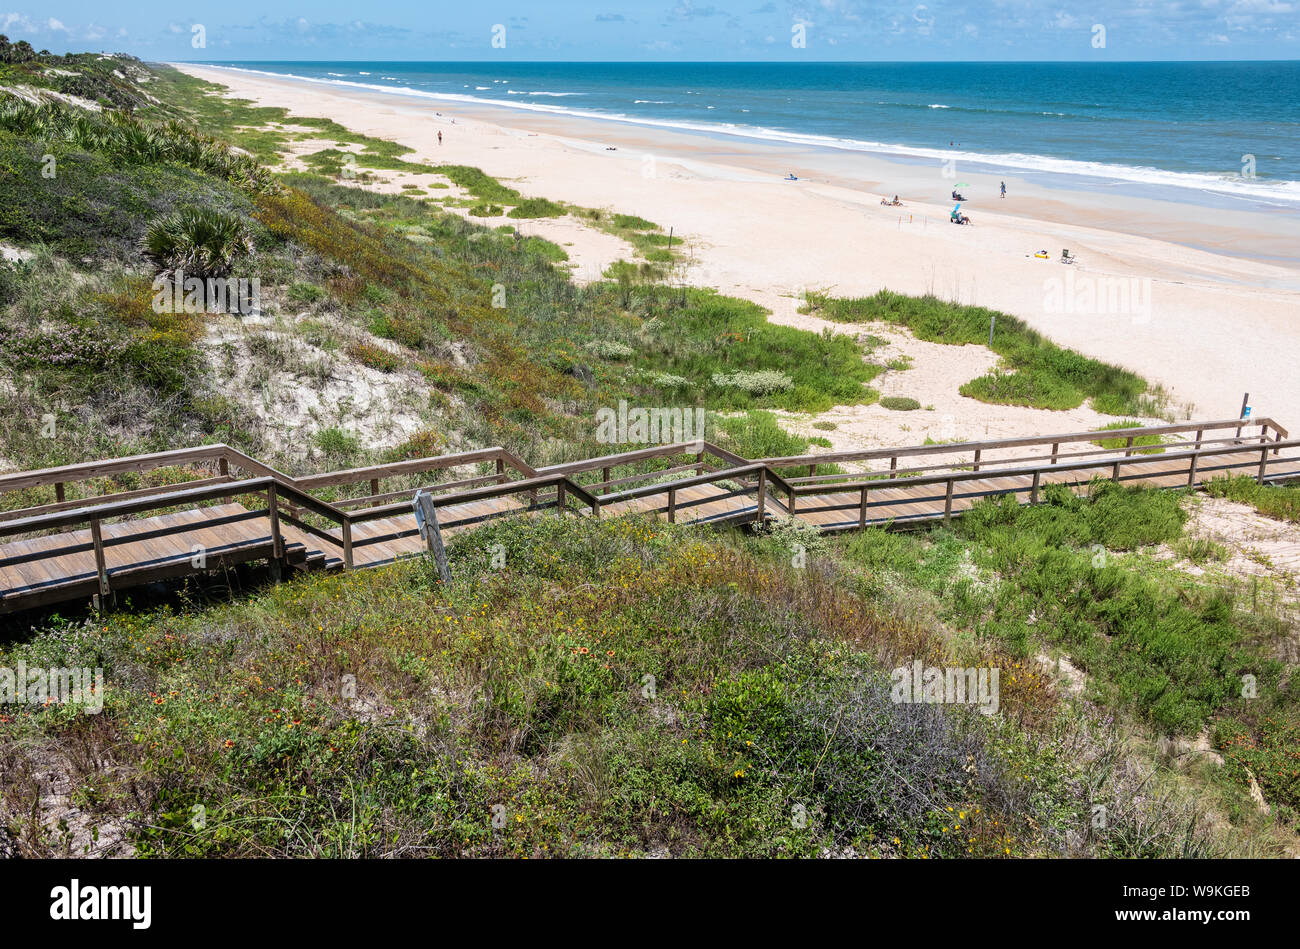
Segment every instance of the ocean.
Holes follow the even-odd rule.
[[[956,160],[983,169],[1028,175],[1062,175],[1103,187],[1113,183],[1144,185],[1193,201],[1263,208],[1300,206],[1300,62],[1078,63],[604,63],[211,62],[218,65],[451,102],[464,101],[833,149],[869,152],[905,160]]]

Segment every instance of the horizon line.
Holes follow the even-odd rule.
[[[649,65],[862,65],[889,64],[942,65],[954,64],[971,65],[1087,64],[1186,64],[1219,63],[1300,63],[1300,57],[1289,59],[1256,58],[1234,59],[1091,59],[1087,60],[1045,59],[977,60],[872,59],[812,60],[790,59],[670,60],[635,59],[584,60],[546,59],[535,60],[509,59],[312,59],[305,58],[200,60],[196,59],[142,59],[146,62],[220,65],[224,62],[253,63],[420,63],[454,63],[505,65],[543,65],[547,64],[590,65],[628,64]]]

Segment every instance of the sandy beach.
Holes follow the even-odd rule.
[[[830,324],[797,312],[800,293],[809,289],[856,297],[884,288],[986,306],[1016,315],[1063,346],[1130,368],[1167,389],[1177,417],[1235,418],[1244,392],[1250,392],[1255,416],[1272,416],[1295,431],[1300,424],[1300,272],[1286,257],[1300,244],[1300,227],[1290,214],[1217,210],[1080,189],[1050,189],[1018,178],[960,169],[971,227],[950,224],[952,179],[939,167],[876,157],[469,104],[436,101],[177,63],[179,70],[227,86],[233,96],[288,109],[293,116],[327,116],[355,131],[412,146],[411,160],[475,165],[525,194],[647,217],[682,238],[691,261],[684,281],[755,301],[770,310],[772,321],[819,330],[872,333],[889,341],[873,358],[909,356],[912,368],[887,372],[874,383],[886,395],[911,395],[927,410],[900,414],[877,405],[839,408],[822,417],[839,426],[830,436],[835,448],[1068,431],[1112,420],[1083,407],[1067,413],[989,405],[959,396],[957,386],[993,368],[998,357],[982,347],[925,344],[889,327]],[[619,239],[566,218],[520,222],[520,229],[566,245],[579,280],[595,279],[612,260],[631,254]],[[896,193],[904,207],[882,207],[880,197]],[[792,430],[806,430],[810,418],[787,420]],[[1079,259],[1073,266],[1060,263],[1062,248]],[[388,187],[399,189],[405,178],[387,174]],[[998,198],[998,182],[1005,181],[1010,195]]]

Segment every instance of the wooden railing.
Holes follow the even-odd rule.
[[[1145,446],[1136,443],[1141,439],[1154,437],[1163,440],[1173,435],[1194,434],[1190,443],[1199,448],[1206,445],[1238,443],[1243,427],[1258,426],[1261,432],[1251,439],[1268,442],[1271,432],[1275,442],[1285,439],[1289,432],[1269,417],[1251,420],[1237,419],[1101,430],[1088,432],[890,448],[835,452],[756,459],[773,468],[809,467],[809,477],[791,479],[796,485],[818,480],[845,479],[871,472],[840,473],[816,476],[816,466],[888,460],[890,478],[955,467],[952,462],[899,468],[900,459],[936,456],[970,456],[970,462],[961,462],[975,472],[993,467],[1045,462],[1055,466],[1065,460],[1123,452],[1125,456],[1158,450],[1158,445]],[[1061,452],[1061,446],[1092,442],[1122,440],[1123,448],[1103,448],[1082,452]],[[990,458],[989,453],[1044,446],[1048,451],[1035,455],[1007,458]],[[1207,439],[1206,434],[1220,431],[1234,433]]]
[[[825,528],[831,530],[862,528],[874,520],[867,515],[871,507],[899,507],[899,499],[869,501],[870,492],[885,489],[905,489],[910,495],[903,504],[922,509],[928,504],[943,502],[942,515],[913,514],[889,520],[952,520],[954,502],[1012,493],[1029,495],[1028,504],[1038,504],[1045,476],[1089,472],[1090,477],[1073,481],[1077,486],[1105,472],[1114,483],[1172,476],[1170,467],[1186,461],[1186,488],[1205,484],[1209,476],[1249,471],[1261,485],[1267,480],[1270,461],[1284,449],[1300,448],[1300,440],[1273,440],[1158,454],[1125,454],[1100,462],[1094,459],[1065,461],[1047,465],[1001,468],[990,471],[953,470],[944,473],[922,474],[897,481],[883,473],[871,478],[831,484],[792,484],[793,497],[789,512],[807,515],[853,510],[859,513],[855,523],[846,523]],[[975,491],[958,493],[957,485],[994,479],[1022,480],[1017,487],[988,487]],[[858,493],[856,503],[834,502],[812,507],[797,504],[798,497],[830,497]],[[1203,461],[1258,454],[1258,460],[1206,465]],[[1288,472],[1300,477],[1300,456],[1289,459]],[[932,486],[943,486],[942,494],[924,494],[919,490]],[[1134,473],[1134,469],[1157,468],[1161,471]]]

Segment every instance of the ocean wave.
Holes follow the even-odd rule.
[[[654,100],[636,99],[633,104],[672,104],[670,100]]]
[[[1173,171],[1158,168],[1075,160],[1043,155],[1016,153],[986,153],[860,140],[756,126],[729,127],[715,122],[659,119],[515,100],[490,99],[465,94],[432,92],[404,86],[381,85],[344,79],[329,79],[231,66],[213,66],[236,72],[340,86],[440,101],[457,101],[470,104],[501,107],[708,134],[717,134],[759,140],[942,162],[953,159],[1004,169],[1068,175],[1159,186],[1178,187],[1240,197],[1300,204],[1300,181],[1280,180],[1274,181],[1223,174]]]
[[[585,93],[575,92],[530,91],[520,91],[507,89],[508,95],[520,95],[550,97],[564,97],[585,95]],[[475,87],[478,88],[487,88],[485,87]]]

